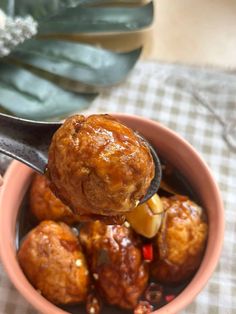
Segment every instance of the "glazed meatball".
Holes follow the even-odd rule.
[[[109,115],[93,115],[86,118],[81,115],[69,117],[62,126],[58,129],[54,135],[49,149],[48,174],[51,181],[51,185],[56,194],[77,213],[81,215],[86,215],[90,214],[110,216],[124,213],[130,211],[136,206],[138,202],[145,194],[154,176],[154,163],[149,149],[142,139],[138,136],[130,129],[117,121]]]
[[[208,228],[202,208],[190,200],[186,197],[178,196],[167,198],[162,197],[163,206],[165,211],[161,228],[154,240],[155,254],[155,259],[151,266],[152,273],[156,280],[165,284],[178,284],[192,276],[199,266],[203,256],[207,237]]]
[[[49,186],[49,182],[46,177],[35,173],[31,186],[30,191],[30,208],[32,212],[39,222],[40,221],[47,220],[62,221],[70,225],[78,222],[78,217],[64,204],[54,195]]]
[[[83,301],[86,299],[89,283],[89,274],[84,256],[81,250],[81,246],[77,237],[65,223],[58,223],[51,221],[42,222],[26,236],[18,252],[18,259],[22,268],[32,285],[46,298],[50,301],[56,304],[71,304]]]
[[[148,265],[143,261],[140,246],[141,245],[139,237],[133,232],[131,228],[127,228],[123,226],[108,226],[101,222],[97,221],[84,224],[80,231],[80,237],[81,243],[85,250],[87,256],[90,269],[94,279],[96,288],[107,303],[127,309],[131,309],[136,306],[139,298],[147,285],[148,277]]]

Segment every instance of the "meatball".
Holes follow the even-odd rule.
[[[76,115],[67,119],[63,125],[58,129],[54,135],[49,149],[48,172],[52,188],[58,196],[71,208],[78,214],[83,215],[100,215],[111,216],[131,211],[145,194],[154,176],[154,163],[149,149],[143,140],[130,129],[117,121],[109,115],[93,115],[86,118],[82,115]]]
[[[207,236],[208,228],[202,208],[190,200],[186,197],[178,196],[167,198],[162,197],[163,206],[165,211],[163,219],[162,225],[157,235],[154,239],[155,255],[155,259],[151,266],[152,275],[153,275],[155,279],[164,284],[178,284],[192,276],[199,266],[204,253]]]
[[[106,225],[101,222],[98,221],[94,222],[90,222],[83,225],[80,231],[80,237],[81,243],[85,250],[88,260],[89,266],[94,278],[96,287],[99,292],[106,302],[112,305],[116,305],[122,308],[129,309],[134,308],[137,304],[140,296],[146,287],[148,279],[148,264],[143,261],[140,246],[140,238],[131,230],[133,229],[118,225],[110,226]]]
[[[58,223],[51,221],[42,222],[26,236],[18,252],[18,259],[22,268],[32,285],[45,297],[50,301],[56,304],[71,304],[83,301],[85,300],[88,292],[89,280],[89,274],[84,256],[78,239],[68,226],[62,222]]]
[[[46,177],[35,173],[31,186],[30,191],[30,208],[35,217],[40,221],[47,220],[62,221],[70,225],[78,222],[78,217],[64,204],[54,195],[49,186],[49,182]]]

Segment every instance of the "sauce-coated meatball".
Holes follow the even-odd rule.
[[[155,259],[151,266],[153,276],[160,282],[166,284],[177,284],[187,279],[192,276],[199,266],[203,256],[207,237],[208,227],[201,207],[191,201],[186,197],[178,196],[167,198],[162,197],[163,206],[165,211],[161,228],[157,235],[153,240],[155,248]]]
[[[31,186],[30,193],[30,208],[34,215],[39,221],[48,220],[58,221],[62,221],[68,224],[73,224],[79,221],[77,216],[64,204],[54,195],[49,186],[49,183],[46,177],[35,173]]]
[[[51,185],[56,194],[78,214],[83,215],[93,214],[110,216],[124,213],[130,211],[136,206],[138,201],[145,195],[154,176],[154,163],[149,149],[142,139],[138,136],[129,128],[118,122],[112,117],[108,115],[93,115],[86,118],[80,114],[67,119],[54,135],[49,149],[48,174],[51,181]]]
[[[137,305],[138,299],[146,287],[148,279],[148,265],[143,261],[140,246],[141,245],[139,236],[134,233],[131,228],[127,228],[123,226],[108,226],[98,221],[84,224],[80,231],[80,237],[81,243],[85,250],[89,266],[94,278],[96,288],[107,303],[114,305],[116,305],[122,308],[131,309]]]
[[[21,266],[27,277],[34,287],[45,297],[50,301],[56,304],[70,304],[80,302],[85,300],[88,292],[89,280],[89,274],[84,256],[78,239],[68,226],[63,223],[58,223],[51,221],[45,221],[40,223],[37,227],[30,232],[23,241],[18,252],[18,259]]]

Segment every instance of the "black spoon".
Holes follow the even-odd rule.
[[[55,132],[62,124],[62,122],[40,122],[28,120],[10,116],[0,113],[0,152],[13,158],[25,164],[40,173],[44,175],[48,160],[48,150],[52,137]],[[146,194],[140,202],[143,203],[153,196],[157,191],[160,185],[162,172],[161,169],[161,164],[154,148],[150,143],[138,133],[137,135],[141,137],[145,141],[149,147],[155,164],[155,176]]]

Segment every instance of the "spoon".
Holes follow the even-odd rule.
[[[62,124],[62,122],[42,122],[27,120],[0,113],[0,152],[17,160],[25,164],[43,175],[47,166],[48,158],[48,151],[53,135]],[[136,134],[145,141],[151,152],[155,166],[155,175],[145,196],[141,199],[140,203],[143,203],[153,196],[157,191],[160,185],[162,173],[160,161],[153,146],[142,136],[138,133]]]

